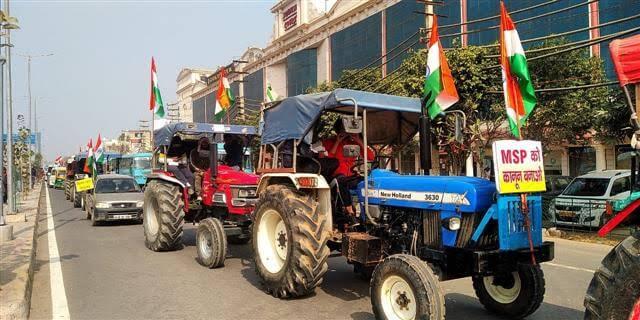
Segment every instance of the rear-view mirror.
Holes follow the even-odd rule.
[[[342,119],[343,124],[345,131],[345,132],[350,133],[358,134],[362,133],[362,129],[363,125],[361,117],[356,119],[356,118],[352,116],[343,116]]]
[[[360,146],[358,145],[344,145],[343,148],[343,156],[346,157],[359,157],[360,155]]]

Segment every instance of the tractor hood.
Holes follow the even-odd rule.
[[[236,170],[228,166],[224,165],[218,165],[218,174],[216,180],[217,184],[242,185],[258,185],[259,176],[254,174]]]
[[[485,212],[494,201],[494,195],[496,191],[495,184],[489,180],[471,177],[453,176],[430,176],[402,175],[385,170],[372,170],[369,179],[369,204],[408,207],[437,211],[458,209],[463,212]],[[364,181],[359,186],[359,196],[363,202],[364,192]]]

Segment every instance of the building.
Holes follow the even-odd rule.
[[[176,80],[177,84],[176,94],[177,98],[177,104],[179,119],[182,122],[194,122],[193,113],[193,107],[192,95],[207,86],[203,79],[213,74],[213,70],[189,68],[184,68],[179,73]]]
[[[421,36],[420,29],[428,25],[428,16],[415,12],[434,12],[440,15],[439,20],[441,39],[445,47],[455,45],[489,45],[498,41],[499,0],[446,0],[440,5],[430,5],[428,1],[404,0],[364,0],[360,1],[338,0],[280,0],[271,9],[274,19],[273,34],[265,48],[249,48],[239,60],[229,63],[231,89],[238,97],[229,119],[234,121],[256,111],[264,100],[268,85],[282,97],[297,95],[321,83],[338,80],[345,70],[372,67],[379,68],[383,76],[398,68],[407,54],[404,49],[424,47],[419,40]],[[505,0],[523,40],[530,40],[552,34],[566,33],[569,41],[592,40],[640,25],[640,19],[631,19],[617,24],[617,20],[640,14],[640,2],[624,0],[569,0],[553,2],[546,0]],[[592,144],[587,146],[573,145],[550,147],[545,157],[545,167],[550,174],[578,175],[592,170],[623,168],[628,164],[615,162],[621,145]],[[206,87],[193,94],[193,120],[199,122],[215,122],[213,115],[217,72],[207,78]],[[590,54],[602,57],[607,75],[613,78],[613,68],[610,60],[607,42],[590,46]],[[400,166],[410,172],[416,170],[415,154],[406,154]],[[525,49],[542,43],[536,40],[524,42]]]
[[[115,152],[125,153],[146,152],[150,152],[151,140],[151,132],[148,130],[123,130],[117,140],[112,139],[106,144],[107,150]]]

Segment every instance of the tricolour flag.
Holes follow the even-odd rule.
[[[86,173],[92,173],[93,167],[94,156],[93,155],[93,145],[92,140],[91,138],[89,142],[87,145],[87,158],[86,158],[83,170]]]
[[[94,149],[95,153],[95,162],[101,164],[103,163],[104,159],[104,149],[102,143],[101,136],[100,133],[97,139],[96,144]]]
[[[536,106],[536,99],[534,90],[530,75],[528,70],[526,57],[514,24],[507,12],[503,3],[501,1],[501,13],[500,38],[501,60],[503,80],[503,87],[507,116],[512,134],[520,139],[521,135],[520,129]]]
[[[273,102],[277,100],[278,99],[278,95],[277,94],[272,88],[270,83],[267,83],[267,85],[266,98],[267,102]]]
[[[164,111],[164,107],[162,99],[158,85],[158,82],[155,61],[152,56],[151,67],[151,83],[150,106],[150,111],[151,109],[158,118],[163,118],[165,114]]]
[[[234,97],[231,91],[229,83],[224,68],[220,69],[220,75],[218,88],[216,96],[216,101],[215,116],[216,120],[219,120],[227,113],[229,108],[235,101]]]
[[[439,38],[437,22],[436,16],[434,14],[430,38],[428,47],[426,75],[424,86],[424,92],[425,96],[430,93],[430,98],[426,105],[430,118],[433,119],[459,100],[459,97],[445,56]]]

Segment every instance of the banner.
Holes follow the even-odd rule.
[[[83,179],[82,179],[75,181],[76,189],[77,192],[81,192],[93,189],[94,187],[92,178],[85,178]]]
[[[528,140],[521,141],[515,140],[502,140],[493,143],[493,158],[497,191],[501,194],[516,193],[525,193],[542,192],[546,191],[543,159],[541,142]]]

